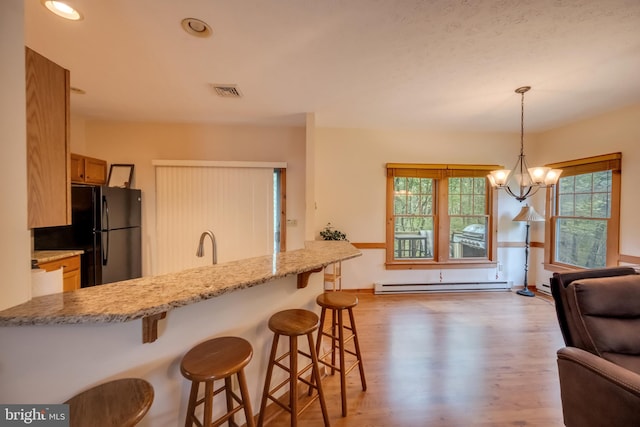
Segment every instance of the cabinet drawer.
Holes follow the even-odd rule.
[[[41,263],[38,264],[40,268],[46,271],[53,271],[63,267],[63,273],[80,269],[80,255],[70,257],[64,258],[57,260]]]

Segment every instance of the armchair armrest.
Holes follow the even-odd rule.
[[[585,427],[640,426],[640,375],[593,354],[574,347],[564,347],[557,352],[562,404],[565,426],[570,427]]]

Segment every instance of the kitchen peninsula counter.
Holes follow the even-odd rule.
[[[80,289],[76,291],[37,297],[27,302],[0,312],[0,326],[67,324],[123,322],[143,318],[143,342],[154,342],[157,333],[155,329],[157,320],[162,318],[172,309],[269,282],[289,275],[298,275],[298,287],[305,287],[309,275],[332,263],[361,256],[360,251],[347,242],[333,241],[312,241],[305,244],[305,248],[271,255],[240,260],[220,264],[189,269],[175,273],[147,277]]]
[[[44,263],[58,260],[74,256],[83,254],[85,252],[82,250],[38,250],[32,252],[32,261],[35,261],[37,263]]]

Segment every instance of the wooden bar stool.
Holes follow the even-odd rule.
[[[193,426],[194,420],[197,425],[209,427],[220,426],[229,420],[229,425],[235,425],[234,414],[244,409],[247,427],[254,427],[254,419],[247,386],[243,368],[250,362],[253,352],[250,342],[238,337],[222,337],[209,340],[197,345],[188,351],[182,359],[180,368],[183,376],[192,382],[187,411],[185,427]],[[213,422],[213,396],[225,390],[227,412]],[[235,373],[237,377],[241,396],[239,397],[232,391],[232,377]],[[198,420],[195,413],[196,407],[204,402],[204,412],[203,421]],[[201,382],[205,383],[205,392],[204,397],[198,400],[197,396]],[[224,385],[214,391],[214,384],[215,380],[224,380]],[[234,409],[234,400],[237,405]]]
[[[316,343],[316,351],[318,355],[319,362],[329,367],[332,376],[336,371],[340,372],[342,407],[342,416],[347,416],[346,385],[346,375],[357,366],[359,368],[362,390],[366,392],[366,383],[360,348],[357,334],[355,321],[352,309],[359,303],[355,295],[339,291],[334,292],[325,292],[317,297],[316,302],[321,307],[320,326]],[[321,355],[321,344],[323,335],[331,339],[331,350]],[[327,310],[331,310],[331,327],[325,328],[324,324]],[[355,357],[355,361],[350,366],[346,367],[345,353]],[[343,318],[344,309],[348,311],[349,319],[349,325],[345,325]],[[353,340],[354,347],[353,351],[346,348],[346,344]],[[324,360],[331,354],[331,363]],[[339,360],[336,365],[336,352]]]
[[[154,390],[150,383],[140,378],[127,378],[106,382],[78,394],[63,403],[69,404],[69,418],[70,426],[82,426],[111,427],[115,426],[130,427],[137,425],[149,410],[154,398]]]
[[[300,309],[291,309],[278,312],[270,317],[268,324],[269,328],[274,332],[274,337],[268,365],[258,421],[258,427],[263,426],[267,402],[268,398],[291,414],[291,427],[297,426],[297,416],[311,405],[315,400],[319,399],[325,426],[330,425],[320,378],[318,360],[314,344],[313,333],[318,327],[318,316],[311,311]],[[300,409],[298,409],[298,380],[310,387],[309,394],[310,396],[313,388],[318,392]],[[288,378],[271,389],[271,383],[274,365],[289,373]],[[281,335],[289,336],[289,351],[277,357],[278,342]],[[273,394],[289,383],[289,401],[288,405],[281,401]],[[298,336],[307,336],[310,353],[306,353],[298,348]],[[298,371],[298,354],[305,356],[312,362]],[[303,374],[311,369],[311,380],[303,379]],[[281,363],[288,355],[289,361],[288,367]]]

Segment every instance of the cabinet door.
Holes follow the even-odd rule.
[[[63,291],[70,291],[78,289],[81,287],[80,276],[80,255],[64,258],[52,261],[39,263],[38,266],[45,271],[53,271],[62,268],[63,272]]]
[[[70,166],[71,182],[80,183],[84,183],[85,173],[85,164],[83,156],[77,155],[72,153],[70,156]]]
[[[74,270],[67,272],[63,272],[63,292],[73,291],[81,288],[80,279],[80,270]]]
[[[26,75],[27,166],[28,202],[28,228],[64,225],[70,224],[71,218],[70,191],[69,144],[68,132],[69,126],[69,72],[46,58],[26,47],[25,59]]]
[[[106,183],[107,165],[106,161],[103,160],[85,157],[85,182],[93,184],[102,185]]]

